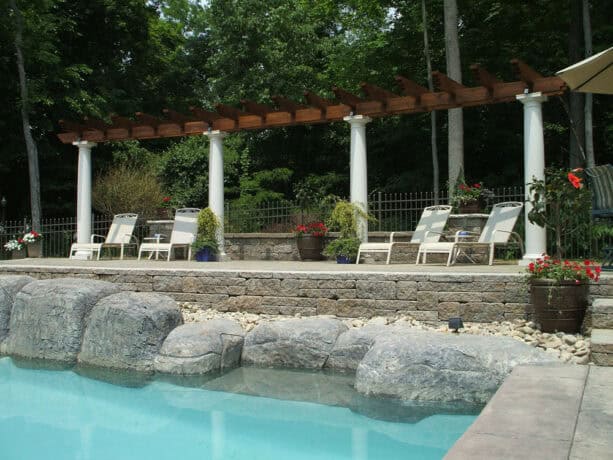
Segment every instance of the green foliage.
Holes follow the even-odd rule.
[[[351,260],[355,260],[358,252],[361,241],[356,237],[341,237],[334,240],[329,243],[324,250],[324,254],[330,256],[335,257],[342,256],[346,257]]]
[[[532,183],[528,184],[532,208],[527,216],[530,222],[539,226],[552,229],[555,233],[556,249],[556,255],[559,259],[563,253],[562,236],[576,231],[583,227],[577,225],[577,216],[590,211],[591,203],[591,196],[589,191],[583,184],[582,172],[551,167],[545,170],[545,181],[534,178]]]
[[[357,237],[358,226],[357,228],[358,217],[362,217],[371,220],[375,220],[370,216],[359,206],[344,200],[339,200],[336,204],[329,217],[327,223],[330,230],[339,232],[341,238],[352,238]]]
[[[94,208],[99,212],[110,215],[128,212],[136,213],[140,216],[152,216],[162,203],[164,195],[156,177],[152,171],[134,168],[129,164],[118,164],[96,178],[94,182],[92,199]]]
[[[201,210],[198,215],[198,232],[196,240],[192,245],[195,250],[199,250],[204,248],[208,248],[214,252],[218,252],[218,245],[216,235],[220,225],[220,223],[217,217],[210,208],[207,207]]]

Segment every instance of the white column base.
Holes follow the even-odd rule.
[[[544,257],[541,255],[543,254],[525,254],[522,259],[519,260],[518,263],[519,266],[527,266],[531,263],[535,262],[536,259]]]

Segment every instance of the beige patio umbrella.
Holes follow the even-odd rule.
[[[604,51],[557,72],[556,75],[563,79],[573,91],[588,93],[613,94],[613,47]]]

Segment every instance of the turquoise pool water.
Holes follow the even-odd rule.
[[[137,387],[125,387],[83,377],[74,372],[17,367],[10,358],[0,358],[0,459],[5,460],[49,459],[54,460],[155,460],[159,459],[198,460],[305,460],[440,459],[472,422],[478,409],[426,405],[412,406],[363,398],[351,390],[348,378],[341,376],[315,376],[286,371],[278,373],[280,383],[272,384],[276,374],[270,370],[236,370],[219,379],[203,381],[194,387],[153,380]],[[269,395],[295,399],[308,398],[326,402],[324,404],[305,401],[277,399]],[[267,396],[254,396],[246,393],[259,393]],[[351,408],[334,405],[342,402]],[[239,392],[218,391],[222,388]]]

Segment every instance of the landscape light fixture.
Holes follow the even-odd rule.
[[[448,319],[448,328],[453,331],[451,332],[458,333],[459,333],[459,329],[464,327],[463,322],[461,317],[454,317]]]

